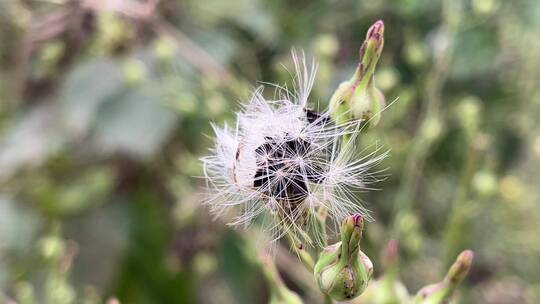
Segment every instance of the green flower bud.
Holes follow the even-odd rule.
[[[369,124],[370,127],[374,127],[378,124],[381,118],[381,112],[384,107],[385,103],[385,97],[379,89],[375,87],[373,77],[368,83],[367,89],[363,90],[356,90],[353,96],[353,118],[362,120]]]
[[[57,260],[65,253],[66,245],[63,239],[62,239],[56,235],[47,236],[40,240],[39,245],[42,256],[47,260]]]
[[[472,184],[474,188],[479,195],[483,197],[488,197],[496,193],[497,189],[497,177],[491,172],[486,170],[482,170],[475,173],[474,178],[473,176]]]
[[[341,83],[333,94],[330,100],[329,107],[331,115],[334,121],[338,124],[342,124],[347,122],[352,119],[352,114],[350,110],[350,106],[352,102],[351,97],[354,91],[354,81],[350,80]]]
[[[481,101],[476,97],[471,96],[465,98],[461,101],[457,107],[456,112],[457,117],[468,139],[471,140],[473,139],[475,134],[478,132],[479,126],[481,122],[481,114],[482,110],[481,105]]]
[[[384,274],[370,285],[366,291],[359,299],[358,304],[393,304],[410,303],[410,296],[406,287],[399,279],[398,266],[399,268],[399,246],[397,240],[391,240],[387,246],[383,259]]]
[[[458,257],[449,270],[445,278],[441,282],[423,287],[417,294],[415,300],[415,304],[441,304],[448,303],[458,285],[467,275],[471,267],[474,255],[471,250],[464,250]]]
[[[381,279],[381,287],[379,291],[376,303],[385,304],[392,304],[407,303],[409,300],[409,294],[405,286],[399,279],[399,245],[397,240],[392,240],[388,243],[383,261],[385,269],[384,275]]]
[[[360,295],[367,287],[373,272],[373,266],[370,260],[360,249],[360,242],[362,235],[363,223],[363,219],[360,215],[356,214],[345,219],[341,227],[341,241],[333,245],[326,247],[322,252],[314,268],[314,273],[318,286],[323,293],[338,301],[350,300]]]
[[[376,65],[381,55],[384,44],[384,23],[379,20],[372,25],[368,31],[365,40],[360,49],[360,62],[353,76],[350,80],[341,83],[330,99],[330,111],[336,123],[345,123],[353,119],[358,119],[366,122],[371,127],[377,125],[380,120],[380,115],[385,103],[385,98],[381,91],[375,86],[374,77],[374,73]]]
[[[20,282],[15,285],[15,299],[18,301],[12,303],[29,304],[35,304],[39,302],[37,302],[34,288],[29,282],[23,281],[24,282]]]

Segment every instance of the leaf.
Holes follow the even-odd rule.
[[[124,152],[136,157],[149,157],[155,154],[161,147],[176,125],[179,117],[175,112],[163,104],[161,98],[157,95],[152,93],[144,87],[125,90],[109,98],[98,110],[95,122],[94,133],[94,138],[99,147],[107,152]]]
[[[102,59],[97,59],[79,66],[69,74],[61,98],[66,122],[71,130],[77,134],[85,134],[88,130],[100,105],[104,103],[112,95],[116,93],[124,87],[121,68],[120,64],[112,60]]]
[[[0,181],[9,179],[14,173],[22,167],[34,167],[38,166],[47,159],[49,155],[59,150],[65,142],[65,133],[57,107],[54,105],[48,105],[38,106],[30,110],[18,120],[6,131],[6,135],[0,142]]]

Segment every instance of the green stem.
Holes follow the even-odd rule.
[[[260,261],[263,274],[269,286],[270,292],[270,298],[269,303],[278,304],[301,304],[302,300],[299,295],[287,288],[282,279],[271,257],[266,254],[260,254]]]
[[[452,204],[449,220],[446,224],[444,232],[443,244],[445,249],[443,260],[445,267],[451,265],[455,256],[469,245],[466,231],[467,231],[470,224],[470,210],[467,198],[469,195],[471,184],[474,174],[477,170],[479,164],[485,150],[485,141],[481,135],[472,137],[466,161],[463,169],[457,194]]]
[[[275,292],[279,291],[282,287],[284,285],[282,280],[274,264],[269,257],[261,256],[260,261],[261,269],[266,280],[269,285],[270,291]]]
[[[317,211],[317,214],[316,219],[323,247],[329,246],[328,245],[328,240],[326,228],[326,220],[328,212],[327,208],[324,206],[320,206]]]
[[[411,145],[412,149],[406,161],[401,180],[402,182],[398,191],[393,210],[395,220],[398,214],[406,212],[412,209],[415,195],[423,170],[424,164],[435,138],[429,137],[422,133],[424,127],[430,122],[440,120],[440,106],[442,102],[441,92],[446,79],[453,52],[452,46],[449,46],[446,50],[438,54],[434,60],[433,69],[427,73],[424,100],[425,100],[421,118],[420,127],[413,139]],[[455,36],[458,29],[460,6],[460,1],[446,0],[443,7],[443,22],[442,26],[447,34],[451,44]],[[396,229],[396,224],[394,221],[394,233],[400,233]]]
[[[333,304],[334,302],[330,296],[326,295],[324,295],[324,303],[327,304]]]
[[[287,236],[289,240],[291,247],[295,252],[304,265],[308,270],[308,271],[313,272],[314,267],[315,263],[311,255],[305,250],[304,245],[292,234],[287,232]]]

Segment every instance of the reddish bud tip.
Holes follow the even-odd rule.
[[[452,266],[448,272],[447,277],[451,282],[458,283],[463,280],[468,273],[472,265],[472,260],[473,262],[474,255],[473,251],[469,250],[465,250],[457,257],[456,262]]]
[[[354,214],[352,217],[353,222],[355,227],[363,227],[363,218],[361,214]]]
[[[386,253],[387,259],[391,261],[392,261],[398,258],[399,252],[399,243],[397,240],[393,239],[391,240],[390,240],[387,246]]]
[[[469,250],[465,250],[458,256],[457,261],[462,268],[464,268],[464,271],[468,271],[470,268],[471,267],[474,256],[474,255],[473,251]]]
[[[378,20],[370,27],[367,33],[367,39],[372,38],[376,38],[374,39],[379,40],[381,39],[384,32],[384,23],[382,20]]]

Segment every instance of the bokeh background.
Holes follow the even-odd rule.
[[[200,207],[201,167],[198,158],[212,145],[210,123],[230,121],[257,82],[290,83],[290,48],[297,47],[316,57],[320,65],[311,101],[323,108],[339,82],[349,78],[357,64],[359,47],[370,24],[381,18],[385,23],[385,48],[375,77],[388,102],[400,98],[384,112],[381,124],[361,137],[366,148],[375,144],[392,150],[380,169],[387,168],[388,178],[377,185],[381,190],[360,194],[377,221],[367,225],[363,248],[373,260],[379,275],[380,255],[390,237],[397,237],[401,245],[401,278],[413,294],[422,286],[439,280],[459,251],[468,247],[476,252],[474,267],[459,291],[459,303],[538,303],[540,292],[540,73],[540,1],[531,0],[365,1],[209,0],[1,0],[0,5],[0,302],[37,303],[102,303],[115,297],[122,303],[266,303],[268,291],[254,262],[243,253],[247,231],[229,229],[222,221],[213,221],[205,209]],[[310,303],[320,303],[311,276],[299,266],[286,244],[278,246],[276,261],[287,283]]]

